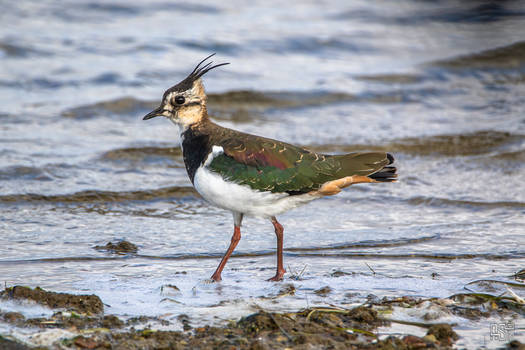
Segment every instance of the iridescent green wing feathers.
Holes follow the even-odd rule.
[[[305,193],[319,189],[325,182],[353,175],[361,175],[366,176],[379,171],[392,161],[383,152],[366,153],[355,153],[334,156],[317,154],[295,146],[278,141],[236,132],[235,135],[227,135],[234,130],[224,129],[226,133],[212,140],[212,144],[223,147],[223,153],[216,156],[208,166],[212,170],[228,180],[239,184],[246,185],[257,190],[275,192],[286,192],[294,194]]]

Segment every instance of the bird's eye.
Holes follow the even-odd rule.
[[[182,105],[183,103],[184,105],[185,100],[184,96],[179,96],[181,95],[177,96],[176,96],[174,100],[176,104]]]

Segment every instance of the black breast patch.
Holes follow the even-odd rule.
[[[192,183],[194,182],[195,171],[203,164],[211,150],[209,142],[209,136],[207,135],[196,132],[189,127],[182,135],[183,141],[182,140],[183,156],[186,169]]]

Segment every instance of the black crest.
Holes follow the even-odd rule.
[[[167,96],[166,95],[174,91],[185,91],[189,89],[193,86],[193,82],[201,77],[209,71],[215,68],[229,64],[230,63],[224,63],[213,65],[213,60],[207,63],[201,67],[202,64],[210,58],[215,55],[215,52],[199,62],[192,72],[183,80],[179,83],[168,89],[165,93],[163,99]]]

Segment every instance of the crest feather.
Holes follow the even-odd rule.
[[[188,90],[192,88],[194,82],[200,78],[205,74],[211,70],[221,66],[227,65],[230,63],[223,63],[212,65],[213,61],[208,62],[202,66],[201,65],[216,54],[214,53],[201,60],[197,65],[191,73],[183,80],[179,83],[168,89],[165,93],[163,99],[172,92],[177,91],[184,91]]]

